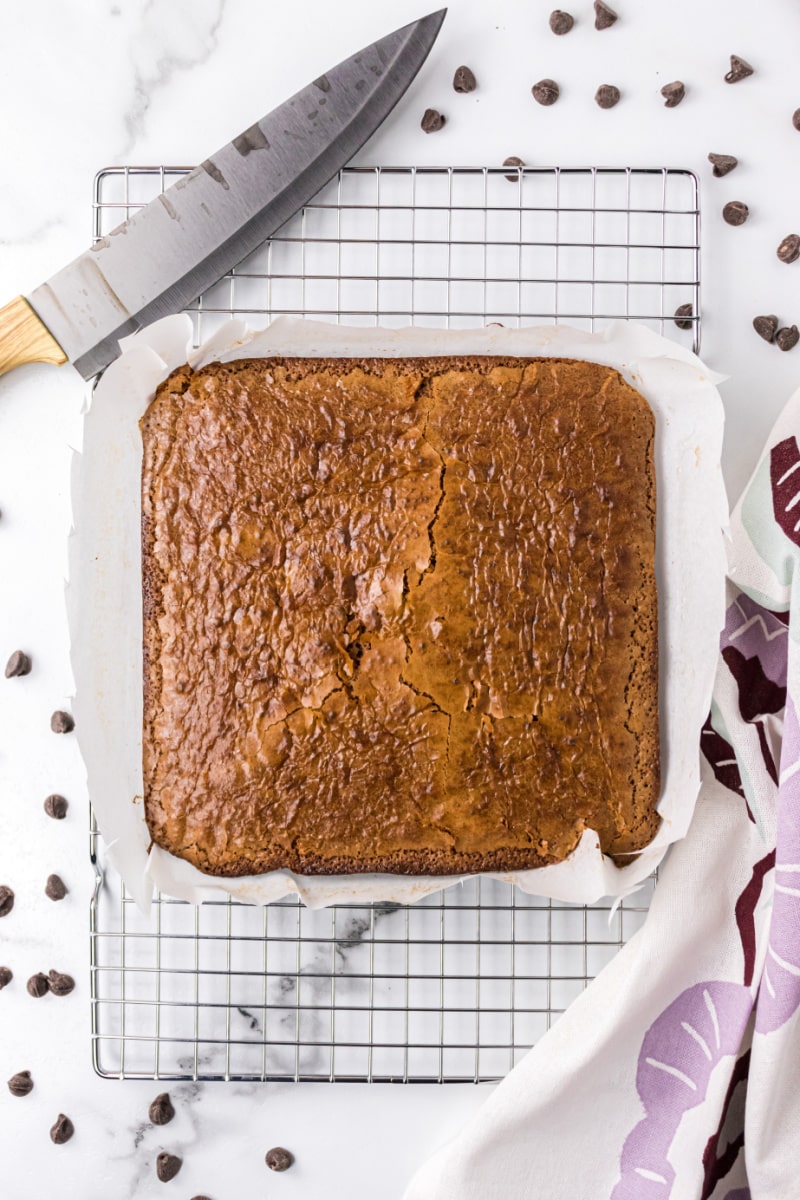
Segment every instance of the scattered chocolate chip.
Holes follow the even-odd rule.
[[[30,673],[31,667],[31,661],[29,656],[21,650],[17,650],[11,654],[5,668],[5,677],[8,678],[24,676]]]
[[[609,109],[614,107],[619,101],[621,97],[620,89],[613,85],[603,84],[597,90],[595,96],[595,100],[599,107],[603,109]]]
[[[575,24],[573,16],[566,12],[559,10],[555,10],[550,14],[549,21],[549,25],[552,32],[558,36],[562,36],[570,32]]]
[[[273,1171],[278,1172],[282,1172],[288,1170],[294,1162],[293,1155],[287,1150],[281,1147],[276,1147],[271,1149],[266,1153],[265,1158],[266,1165]]]
[[[41,998],[49,992],[50,988],[50,982],[47,976],[39,972],[29,978],[26,985],[27,990],[30,995],[35,998]]]
[[[13,1075],[8,1081],[8,1088],[12,1095],[16,1097],[23,1097],[29,1094],[33,1090],[34,1084],[29,1070],[24,1070]]]
[[[446,122],[446,118],[441,113],[434,109],[428,107],[423,115],[421,122],[421,128],[426,133],[435,132],[441,130]]]
[[[52,715],[50,723],[51,730],[55,733],[60,734],[70,733],[74,728],[74,718],[68,713],[61,710],[56,710]]]
[[[11,912],[14,906],[15,895],[12,889],[5,885],[0,885],[0,917],[5,917]]]
[[[65,1114],[60,1113],[50,1131],[50,1137],[54,1144],[59,1145],[63,1145],[71,1139],[75,1132],[73,1122]]]
[[[618,14],[601,0],[594,0],[595,22],[595,30],[603,30],[612,26],[618,20]]]
[[[768,342],[773,342],[778,328],[778,320],[777,315],[757,315],[753,320],[753,326],[758,335]]]
[[[665,107],[669,108],[673,108],[679,105],[684,98],[686,93],[685,85],[680,81],[675,81],[665,85],[660,90],[662,95],[665,99]]]
[[[63,820],[66,816],[68,809],[68,802],[65,797],[58,794],[51,794],[44,800],[44,809],[47,815],[55,820]]]
[[[0,990],[4,989],[13,979],[13,973],[10,968],[4,966],[0,966]]]
[[[543,79],[533,85],[531,91],[533,97],[540,105],[547,106],[553,105],[558,99],[561,92],[558,85],[553,79]]]
[[[796,130],[800,131],[800,108],[797,108],[793,114],[792,121],[793,125]]]
[[[776,251],[778,259],[782,262],[788,264],[794,263],[800,256],[800,237],[796,234],[790,234],[782,240]]]
[[[199,1195],[192,1197],[192,1200],[210,1200],[210,1198],[204,1195]]]
[[[785,327],[777,331],[775,338],[775,342],[779,349],[783,351],[788,351],[794,348],[800,339],[800,333],[796,324],[789,327]]]
[[[729,155],[709,153],[707,157],[713,168],[712,173],[716,178],[720,178],[726,175],[736,168],[738,164],[738,160],[735,156]]]
[[[156,1164],[156,1172],[158,1179],[162,1182],[168,1182],[175,1178],[181,1169],[182,1161],[180,1157],[162,1151],[157,1157]]]
[[[154,1099],[149,1108],[149,1118],[152,1123],[158,1125],[166,1125],[174,1118],[175,1112],[169,1094],[165,1092],[160,1094]]]
[[[55,996],[62,997],[68,995],[74,990],[75,982],[71,976],[51,969],[49,972],[49,985],[50,989]]]
[[[52,901],[61,901],[66,895],[68,890],[62,879],[56,874],[51,874],[47,880],[45,888],[45,893]]]
[[[505,159],[502,165],[505,167],[524,167],[525,165],[524,161],[520,158],[515,156],[510,156]],[[520,177],[518,173],[504,175],[506,179],[511,182],[517,182]]]
[[[725,222],[732,226],[739,226],[745,223],[749,215],[749,209],[747,205],[742,202],[737,201],[733,201],[726,204],[722,211],[722,215]]]
[[[454,75],[453,83],[453,87],[456,92],[461,94],[473,92],[477,86],[477,82],[474,73],[469,67],[462,65],[457,68]]]
[[[727,83],[736,83],[750,76],[754,73],[754,68],[743,59],[736,55],[730,55],[730,70],[725,74],[724,78]]]
[[[676,308],[674,315],[674,320],[675,324],[679,329],[686,330],[691,330],[693,327],[693,307],[692,303],[685,303]]]

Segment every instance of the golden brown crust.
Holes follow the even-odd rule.
[[[305,874],[384,872],[431,874],[515,870],[562,860],[591,826],[608,854],[625,855],[649,843],[656,829],[659,779],[653,415],[645,400],[610,368],[573,360],[465,357],[397,360],[249,360],[175,372],[161,387],[143,419],[144,773],[147,820],[155,842],[210,873],[233,876],[286,868]]]

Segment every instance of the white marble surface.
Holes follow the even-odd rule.
[[[73,739],[49,732],[49,713],[68,702],[70,685],[63,604],[69,447],[79,440],[84,385],[72,371],[31,366],[0,382],[0,658],[23,646],[35,659],[30,677],[0,682],[0,880],[16,889],[17,907],[0,925],[0,962],[12,966],[16,979],[0,996],[0,1080],[29,1067],[37,1088],[23,1101],[0,1088],[0,1194],[7,1200],[58,1194],[66,1200],[162,1195],[152,1162],[161,1147],[185,1154],[185,1168],[166,1194],[178,1196],[344,1198],[399,1197],[415,1164],[480,1106],[481,1088],[185,1085],[172,1088],[179,1117],[162,1131],[144,1119],[155,1085],[99,1080],[93,1075],[89,1056],[87,811]],[[792,0],[754,7],[748,0],[618,0],[619,25],[595,34],[588,1],[567,5],[580,21],[571,35],[557,40],[547,29],[548,0],[453,0],[439,43],[409,95],[360,155],[361,162],[493,164],[514,153],[531,164],[664,165],[693,167],[702,177],[705,355],[712,366],[731,375],[723,390],[729,416],[724,469],[733,492],[740,488],[774,416],[800,378],[800,349],[784,355],[761,342],[749,328],[753,314],[774,311],[787,323],[800,320],[800,267],[779,264],[773,251],[786,232],[800,231],[800,135],[791,128],[791,112],[800,105],[796,60],[800,14]],[[84,246],[90,236],[91,177],[105,164],[196,161],[353,49],[420,13],[419,0],[308,0],[301,6],[222,0],[32,0],[4,7],[0,106],[5,115],[0,203],[0,272],[4,299],[33,287]],[[24,991],[28,975],[51,966],[73,973],[79,985],[69,998],[34,1001]],[[263,1152],[274,1143],[290,1146],[298,1162],[286,1176],[272,1176],[263,1165]],[[562,100],[542,110],[530,100],[529,85],[545,75],[562,83]],[[731,51],[750,59],[758,73],[735,88],[721,82]],[[709,150],[737,154],[742,165],[724,180],[712,180],[705,156]],[[78,1130],[71,1144],[54,1148],[46,1132],[60,1110],[70,1114]],[[590,100],[600,82],[617,82],[625,96],[616,110],[602,114]],[[657,88],[673,78],[684,78],[690,92],[678,110],[663,109]],[[738,230],[723,225],[718,212],[730,198],[747,201],[753,216]],[[480,88],[471,96],[455,96],[449,81],[461,61],[474,67]],[[61,824],[46,819],[41,800],[54,789],[71,798],[69,818]],[[448,113],[446,130],[426,138],[417,125],[429,103]],[[59,905],[43,897],[44,881],[51,870],[62,874],[71,892]]]

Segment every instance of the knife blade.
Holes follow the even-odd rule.
[[[239,135],[26,297],[18,297],[0,311],[0,374],[26,362],[70,362],[88,380],[118,356],[120,338],[165,315],[179,311],[255,249],[316,194],[359,149],[398,102],[418,72],[436,39],[447,9],[442,9],[399,29],[343,61]]]

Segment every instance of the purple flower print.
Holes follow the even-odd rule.
[[[709,981],[689,987],[658,1017],[645,1034],[638,1061],[636,1086],[646,1114],[628,1136],[622,1150],[620,1162],[621,1176],[611,1195],[612,1200],[664,1200],[674,1183],[675,1173],[668,1156],[683,1115],[705,1099],[714,1067],[724,1058],[738,1053],[752,1008],[751,991],[743,985],[720,981]]]
[[[788,614],[770,611],[745,594],[741,592],[726,611],[725,624],[721,639],[721,649],[736,648],[744,659],[758,659],[765,677],[784,690],[787,682],[787,660]]]

